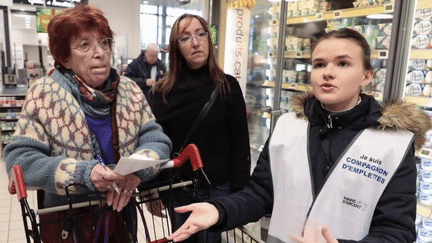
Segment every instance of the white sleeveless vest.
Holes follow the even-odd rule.
[[[287,113],[279,118],[271,139],[269,146],[271,168],[274,190],[274,203],[267,242],[271,243],[288,242],[293,242],[290,238],[291,234],[301,235],[306,219],[308,223],[312,222],[326,225],[334,236],[338,239],[345,239],[360,240],[367,235],[376,205],[383,191],[405,157],[409,147],[413,140],[413,133],[406,131],[386,131],[374,129],[367,129],[359,134],[343,153],[330,172],[323,187],[315,200],[313,200],[311,171],[309,167],[308,147],[308,120],[296,118],[294,113]]]

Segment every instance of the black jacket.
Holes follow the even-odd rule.
[[[301,119],[306,118],[310,121],[309,142],[309,157],[313,167],[312,171],[313,179],[313,193],[318,194],[324,178],[335,162],[359,131],[368,127],[375,127],[381,129],[406,129],[414,132],[416,139],[415,145],[418,149],[424,142],[424,135],[431,127],[430,119],[425,113],[417,111],[411,106],[395,103],[385,107],[383,112],[380,105],[371,97],[362,95],[362,102],[351,110],[331,116],[322,108],[320,102],[310,94],[303,94],[294,100],[297,116]],[[413,242],[416,236],[414,222],[416,214],[416,169],[413,145],[404,161],[391,180],[382,195],[375,209],[369,233],[361,242]],[[214,226],[212,230],[228,229],[251,222],[256,221],[266,214],[271,214],[273,205],[273,189],[269,159],[269,138],[259,158],[250,181],[244,190],[224,198],[210,201],[218,207],[221,216],[218,224]],[[342,242],[356,242],[347,240],[338,240]]]
[[[240,87],[236,79],[226,74],[232,92],[225,97],[220,92],[209,111],[191,137],[187,144],[194,143],[199,149],[204,166],[204,170],[213,186],[229,183],[232,191],[241,190],[248,181],[250,174],[250,151],[245,102]],[[208,67],[204,65],[201,69],[192,70],[184,68],[182,75],[168,95],[168,105],[163,101],[159,93],[150,92],[148,99],[158,124],[160,124],[173,143],[173,154],[179,151],[205,103],[209,100],[215,87],[211,79]],[[180,172],[183,180],[194,179],[191,167],[187,165]],[[203,177],[201,182],[206,182]]]
[[[152,66],[146,61],[144,53],[141,53],[138,57],[131,62],[127,67],[124,75],[130,78],[136,82],[144,93],[146,97],[148,97],[148,93],[151,86],[147,86],[146,81],[147,79],[151,78],[151,72]],[[156,74],[156,82],[160,79],[166,74],[167,70],[166,66],[161,60],[157,59],[156,66],[157,69]]]

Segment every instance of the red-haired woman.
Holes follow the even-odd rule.
[[[132,195],[139,183],[149,179],[157,172],[159,168],[150,168],[124,176],[117,174],[105,167],[105,165],[116,164],[121,156],[129,156],[136,153],[155,159],[167,159],[171,150],[171,142],[154,119],[153,114],[141,90],[134,81],[117,75],[116,71],[111,68],[110,59],[113,46],[113,32],[100,9],[92,5],[84,5],[68,9],[53,18],[48,25],[49,47],[55,61],[55,70],[50,76],[36,81],[29,90],[13,140],[4,150],[8,172],[15,163],[22,167],[27,187],[41,190],[44,199],[40,207],[49,207],[67,204],[66,189],[79,201],[87,198],[87,194],[101,193],[106,197],[108,206],[112,208],[110,226],[115,226],[100,236],[110,237],[110,242],[130,242],[132,235],[120,229],[125,228],[122,218]],[[69,238],[84,236],[84,231],[93,229],[84,223],[74,222],[79,229],[77,235],[71,233]],[[60,240],[60,236],[54,236],[47,242],[55,242],[54,237]]]

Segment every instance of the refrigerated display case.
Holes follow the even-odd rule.
[[[327,0],[301,0],[297,1],[257,0],[257,6],[251,9],[251,24],[249,44],[249,60],[246,93],[252,156],[254,162],[275,125],[277,118],[284,113],[292,110],[291,97],[297,93],[311,90],[310,75],[312,68],[310,60],[311,54],[310,48],[314,40],[327,31],[346,27],[357,30],[365,36],[372,48],[372,63],[377,71],[373,81],[363,91],[375,96],[379,100],[387,100],[390,95],[393,72],[388,70],[388,66],[394,66],[395,58],[394,53],[388,50],[397,45],[397,38],[400,22],[390,17],[400,15],[402,1],[392,0],[349,0],[345,1]]]
[[[397,50],[401,53],[399,56],[396,75],[401,78],[393,86],[392,97],[402,99],[407,102],[415,104],[420,109],[422,109],[432,117],[432,99],[431,95],[432,77],[432,1],[428,0],[418,0],[410,2],[406,6],[406,15],[408,22],[404,29],[407,32],[401,36],[401,43],[407,43]],[[432,187],[432,131],[428,131],[425,145],[417,152],[417,167],[418,171],[417,182],[417,215],[416,219],[417,237],[417,242],[432,242],[432,191],[428,190]]]

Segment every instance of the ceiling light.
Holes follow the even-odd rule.
[[[146,1],[143,1],[143,4],[148,4],[150,2]]]
[[[371,19],[392,19],[393,17],[393,15],[391,14],[372,14],[374,15],[370,15],[366,16],[366,18]]]

